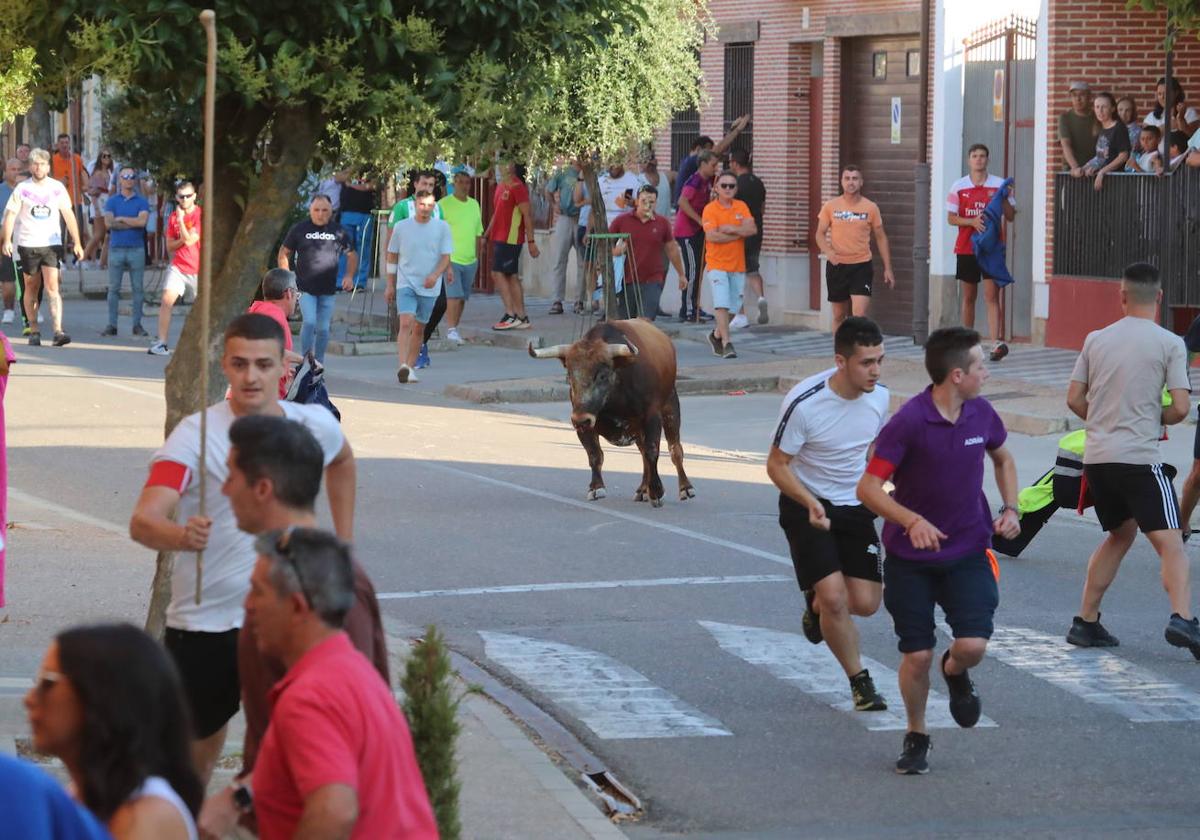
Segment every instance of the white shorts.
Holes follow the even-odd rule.
[[[198,282],[197,276],[183,273],[174,265],[169,265],[164,282],[164,291],[173,293],[177,298],[184,296],[186,290],[190,290],[193,298],[197,295]]]

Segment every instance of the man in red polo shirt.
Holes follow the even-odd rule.
[[[294,313],[299,297],[299,293],[295,273],[287,269],[274,268],[265,272],[261,285],[263,299],[252,303],[247,312],[266,315],[279,323],[284,333],[284,357],[285,375],[280,379],[279,394],[281,399],[285,397],[296,367],[304,359],[293,350],[293,337],[288,318]]]
[[[282,659],[288,671],[271,691],[271,719],[260,749],[253,775],[235,794],[235,801],[255,813],[261,840],[299,836],[343,837],[355,840],[402,836],[408,840],[437,840],[438,831],[406,722],[388,686],[366,657],[355,649],[341,627],[354,597],[354,578],[349,547],[330,534],[313,529],[295,528],[263,534],[255,543],[258,556],[245,604],[247,623],[256,630],[260,652]]]
[[[628,254],[625,264],[623,290],[621,294],[621,318],[642,317],[652,321],[656,320],[666,275],[666,258],[676,270],[681,291],[686,290],[687,284],[679,247],[674,239],[670,223],[666,218],[655,213],[658,191],[656,187],[646,184],[639,187],[636,207],[633,211],[619,215],[609,225],[610,232],[627,234],[629,238],[618,243],[613,249],[614,257]]]

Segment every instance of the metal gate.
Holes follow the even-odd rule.
[[[734,122],[744,114],[749,114],[753,111],[754,91],[754,42],[745,43],[729,43],[725,45],[724,60],[723,132],[727,133]],[[739,134],[729,150],[744,149],[748,154],[753,152],[752,124]]]
[[[1027,339],[1031,336],[1033,300],[1032,289],[1033,248],[1033,168],[1035,111],[1035,67],[1036,21],[1013,15],[989,24],[973,33],[965,45],[963,120],[963,173],[967,171],[967,151],[973,143],[984,143],[990,148],[991,173],[1015,179],[1014,194],[1018,213],[1007,229],[1007,261],[1015,282],[1003,292],[1004,315],[1008,336]],[[977,305],[976,324],[987,324],[984,296],[980,293]]]

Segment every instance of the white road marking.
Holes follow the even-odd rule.
[[[1103,649],[1081,648],[1069,644],[1064,639],[1027,628],[997,627],[989,643],[988,653],[1005,664],[1032,674],[1088,702],[1105,708],[1135,723],[1200,721],[1200,694],[1155,674]]]
[[[565,709],[602,739],[629,739],[728,736],[732,734],[717,720],[688,705],[635,670],[599,652],[564,644],[510,634],[480,631],[487,656]]]
[[[744,575],[740,576],[709,576],[593,581],[541,583],[495,586],[377,593],[377,600],[397,600],[423,598],[501,594],[515,594],[535,592],[629,588],[700,585],[793,582],[795,577],[783,575]]]
[[[812,645],[802,635],[756,627],[705,621],[699,621],[723,650],[749,663],[763,668],[780,680],[794,684],[807,694],[837,710],[849,714],[870,731],[907,731],[907,722],[902,699],[899,694],[897,673],[880,662],[863,656],[862,663],[870,672],[878,691],[888,702],[888,710],[881,712],[859,712],[854,709],[848,681],[842,668],[826,645]],[[931,688],[927,702],[926,721],[928,728],[954,729],[958,727],[949,714],[947,698]],[[997,727],[996,722],[982,715],[976,727]]]
[[[9,499],[19,505],[26,505],[41,508],[55,513],[64,518],[76,521],[124,537],[129,538],[128,528],[89,515],[65,506],[60,503],[38,497],[10,486],[8,490]]]
[[[557,494],[494,478],[436,462],[423,461],[422,464],[432,469],[556,502],[601,515],[636,523],[642,525],[776,563],[792,567],[792,562],[790,558],[753,547],[705,534],[655,519],[612,509],[603,502],[590,502],[568,498]]]
[[[126,385],[106,379],[92,379],[93,382],[121,391],[159,400],[165,400],[165,394],[162,392],[153,392]]]

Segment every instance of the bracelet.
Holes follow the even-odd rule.
[[[1019,509],[1015,506],[1008,504],[1002,504],[997,512],[1002,516],[1006,511],[1011,511],[1019,516]]]

